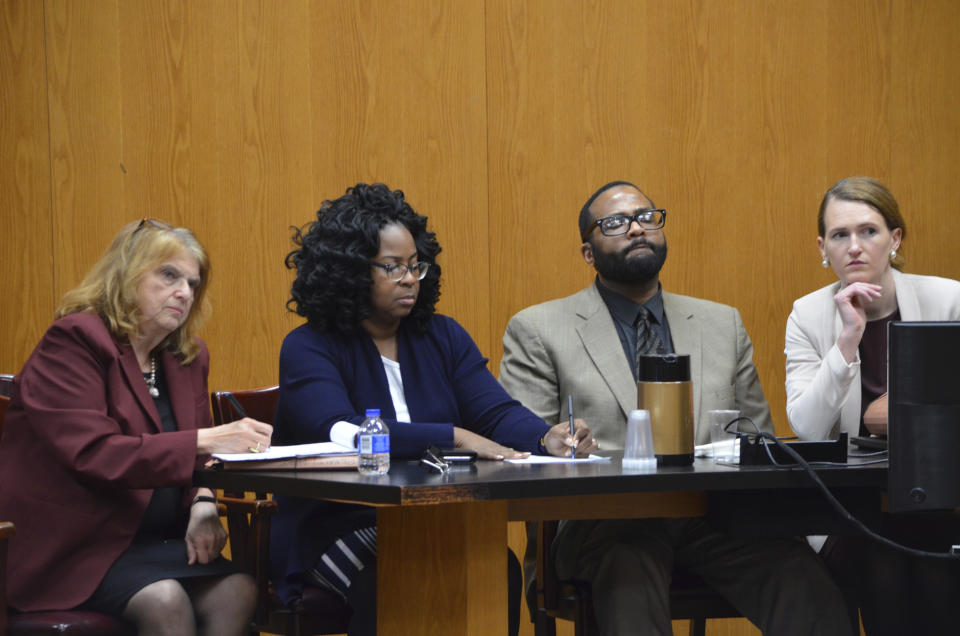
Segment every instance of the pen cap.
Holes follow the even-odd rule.
[[[649,411],[637,409],[630,412],[627,419],[626,438],[622,464],[623,468],[634,470],[655,470],[657,465],[654,450]]]

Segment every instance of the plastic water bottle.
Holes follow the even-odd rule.
[[[358,433],[359,441],[359,456],[358,469],[360,473],[377,475],[386,474],[390,466],[390,441],[388,428],[380,418],[380,409],[367,409],[365,413],[366,418],[360,426]]]

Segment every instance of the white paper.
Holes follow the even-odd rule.
[[[718,455],[727,457],[731,456],[735,457],[739,457],[740,451],[739,438],[732,438],[729,440],[724,440],[719,442],[706,444],[695,446],[695,457],[713,457]]]
[[[317,443],[283,446],[271,446],[265,451],[254,453],[216,453],[212,456],[220,460],[233,462],[242,461],[257,461],[329,455],[355,454],[356,450],[334,442]]]
[[[586,458],[579,458],[563,457],[540,455],[532,455],[524,459],[504,459],[505,462],[517,464],[537,464],[560,463],[579,463],[592,462],[609,461],[611,458],[595,455],[591,455]]]

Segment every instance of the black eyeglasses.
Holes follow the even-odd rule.
[[[450,465],[443,457],[443,452],[437,447],[431,444],[425,451],[420,461],[421,465],[425,467],[433,470],[442,474],[448,472]]]
[[[636,210],[632,215],[623,213],[597,219],[582,237],[585,242],[598,226],[604,236],[616,236],[626,234],[629,230],[631,223],[636,222],[645,230],[654,230],[662,228],[665,223],[666,210],[660,209],[641,208]]]
[[[425,277],[430,265],[428,262],[420,262],[412,265],[408,265],[401,263],[389,263],[385,264],[374,261],[370,261],[371,264],[383,270],[388,279],[393,282],[400,282],[408,272],[412,274],[416,280],[421,280]]]
[[[148,224],[158,229],[163,230],[170,230],[174,227],[164,222],[150,218],[142,218],[137,227],[132,234],[136,234]]]

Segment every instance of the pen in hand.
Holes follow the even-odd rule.
[[[569,425],[569,429],[570,437],[575,440],[575,429],[573,407],[573,402],[572,395],[568,395],[568,405]],[[576,447],[572,446],[570,452],[570,456],[575,458]]]
[[[234,409],[237,415],[242,419],[247,417],[247,413],[238,400],[233,394],[229,392],[225,392],[224,394],[226,398],[230,403]]]

